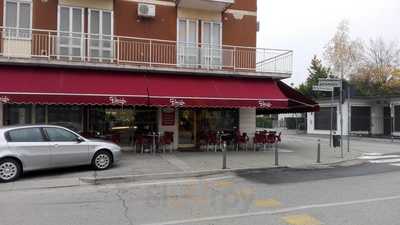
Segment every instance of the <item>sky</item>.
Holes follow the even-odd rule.
[[[257,47],[264,48],[290,49],[294,51],[294,63],[293,74],[291,78],[285,80],[287,84],[294,83],[296,86],[306,80],[308,74],[307,70],[314,55],[323,58],[323,54],[324,48],[333,36],[339,23],[344,19],[349,21],[350,27],[350,34],[352,39],[359,38],[367,43],[371,39],[382,38],[388,42],[394,41],[398,42],[400,47],[400,0],[288,0],[258,0],[258,20],[260,23],[260,30],[257,35]]]

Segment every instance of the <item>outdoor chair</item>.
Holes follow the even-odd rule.
[[[134,151],[137,152],[136,149],[137,145],[141,146],[140,147],[140,151],[142,155],[144,152],[144,145],[146,144],[146,140],[142,134],[136,134],[134,138]]]
[[[262,144],[264,148],[265,151],[265,146],[267,142],[266,140],[266,136],[265,132],[258,132],[256,133],[255,134],[255,135],[253,139],[253,150],[256,151],[256,150],[258,146],[258,145]]]
[[[219,138],[218,138],[216,133],[214,132],[209,132],[207,135],[207,153],[212,145],[213,147],[215,152],[217,152],[217,147],[219,144],[219,149],[221,149],[221,144]]]
[[[248,135],[247,134],[247,133],[240,134],[240,133],[238,130],[235,135],[235,141],[236,147],[236,151],[239,151],[240,145],[245,145],[245,149],[247,152],[247,146],[249,139]]]
[[[269,146],[272,146],[277,141],[277,137],[275,133],[268,133],[266,137],[266,141]]]
[[[174,132],[164,132],[164,134],[160,139],[160,145],[162,146],[163,152],[164,154],[166,151],[166,146],[169,145],[170,147],[170,153],[172,153],[173,149],[173,144],[174,140],[173,135],[174,137]]]

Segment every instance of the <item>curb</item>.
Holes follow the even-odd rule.
[[[286,166],[278,166],[274,167],[263,167],[251,168],[229,169],[208,170],[200,171],[187,172],[167,173],[150,174],[136,175],[124,175],[120,176],[98,177],[82,177],[78,179],[82,182],[94,185],[109,184],[118,183],[133,182],[153,180],[174,179],[186,178],[193,177],[202,177],[215,175],[229,173],[235,173],[250,172],[268,170],[272,169],[276,169],[289,168]]]

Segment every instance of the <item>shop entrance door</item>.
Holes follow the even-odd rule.
[[[194,148],[196,145],[196,113],[194,110],[184,109],[183,110],[179,110],[179,139],[178,137],[179,148]]]

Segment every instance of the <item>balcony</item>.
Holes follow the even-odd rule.
[[[204,44],[182,43],[174,41],[117,36],[98,35],[78,33],[69,33],[46,30],[17,30],[9,28],[1,28],[0,63],[27,64],[40,65],[38,64],[66,67],[75,67],[130,70],[131,71],[149,71],[171,73],[187,73],[217,75],[244,76],[287,78],[291,76],[293,52],[289,50],[267,49],[228,45],[214,46]]]
[[[215,11],[222,12],[232,4],[234,4],[235,0],[177,0],[176,3],[178,7],[183,8],[187,8],[200,10]]]

